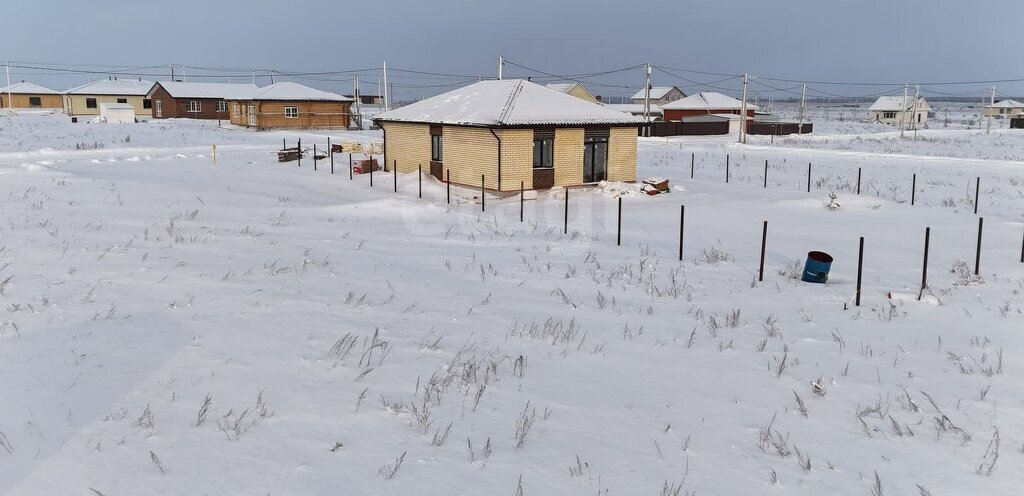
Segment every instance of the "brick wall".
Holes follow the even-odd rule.
[[[584,130],[580,128],[560,128],[555,130],[554,152],[555,186],[577,185],[583,182],[583,164]]]
[[[526,189],[532,189],[533,173],[532,169],[533,163],[532,155],[533,151],[533,129],[505,129],[495,131],[501,138],[502,145],[501,182],[501,190],[506,191],[515,191],[519,189],[522,181]]]
[[[490,130],[483,128],[455,126],[443,126],[443,167],[453,183],[475,188],[479,188],[482,174],[486,177],[485,185],[488,190],[498,190],[497,164],[498,142]],[[425,173],[429,172],[431,150],[430,125],[422,124],[383,122],[386,133],[386,157],[388,169],[395,160],[401,173],[415,172],[422,163]],[[496,129],[495,133],[501,138],[501,191],[517,191],[522,180],[526,189],[533,189],[533,129]],[[570,186],[582,184],[583,178],[584,128],[560,128],[555,130],[554,152],[555,186]],[[610,129],[608,155],[608,177],[613,181],[636,181],[637,128],[625,127]]]
[[[403,173],[415,172],[419,165],[423,166],[424,174],[428,173],[431,155],[431,141],[428,125],[391,122],[386,122],[382,124],[386,133],[386,158],[389,171],[392,163],[397,160],[398,170]]]
[[[608,180],[615,181],[635,182],[637,171],[637,133],[636,128],[622,128],[610,128],[608,159]]]
[[[486,189],[497,189],[498,180],[497,175],[497,140],[488,129],[482,128],[451,126],[443,126],[443,162],[446,172],[450,170],[450,178],[453,183],[476,187],[480,185],[482,174],[486,177]]]

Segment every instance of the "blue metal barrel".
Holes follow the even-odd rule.
[[[802,281],[806,282],[823,284],[827,282],[830,269],[833,257],[826,253],[818,251],[812,251],[808,253],[802,277]]]

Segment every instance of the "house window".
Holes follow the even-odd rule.
[[[152,100],[150,99],[143,99],[143,108],[146,109],[151,109],[152,107]]]
[[[239,116],[240,114],[240,106],[238,103],[234,103],[232,107],[233,107],[233,115],[235,116]]]
[[[431,160],[435,162],[439,162],[443,161],[443,143],[442,126],[430,126],[431,142]]]
[[[533,169],[554,168],[553,159],[553,150],[554,132],[550,130],[546,131],[534,130],[533,147]]]
[[[288,118],[297,118],[299,114],[298,107],[292,106],[290,107],[286,107],[284,108],[285,112],[285,117]]]
[[[36,108],[41,107],[41,97],[29,97],[29,103],[30,107]]]
[[[117,98],[115,102],[123,104],[128,103],[127,98]]]
[[[882,114],[883,118],[888,119],[895,119],[896,117],[896,112],[883,112]]]
[[[191,113],[197,113],[201,111],[201,102],[193,100],[189,100],[187,104],[187,111]]]
[[[90,109],[94,109],[97,108],[97,102],[96,98],[86,98],[86,107]]]
[[[225,101],[221,100],[217,102],[217,112],[220,113],[226,112],[227,108],[227,104]]]

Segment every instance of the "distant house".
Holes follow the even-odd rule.
[[[923,96],[918,96],[915,102],[914,96],[909,96],[905,99],[903,95],[881,96],[869,109],[874,122],[894,125],[906,124],[908,126],[924,126],[927,122],[929,113],[932,109]]]
[[[726,116],[739,116],[743,111],[743,101],[733,98],[717,92],[701,92],[660,106],[664,116],[665,121],[682,121],[690,117],[715,115]],[[748,123],[752,122],[759,107],[747,102],[746,109]],[[731,120],[733,117],[725,117]]]
[[[351,122],[350,109],[353,99],[337,94],[316,89],[292,82],[281,82],[257,89],[248,95],[227,99],[230,110],[230,120],[232,124],[260,129],[283,128],[348,128]]]
[[[644,106],[642,103],[638,104],[634,103],[630,103],[626,104],[604,104],[606,107],[632,115],[642,117],[644,114]],[[654,121],[663,120],[663,112],[659,106],[652,103],[650,106],[650,113]]]
[[[572,82],[570,83],[551,83],[546,85],[547,88],[564,93],[568,94],[592,103],[598,103],[601,101],[596,97],[579,82]]]
[[[135,116],[152,117],[152,105],[147,96],[155,83],[151,81],[112,78],[105,80],[96,81],[72,89],[65,92],[63,105],[65,113],[72,116],[100,115],[100,103],[126,103],[135,107]]]
[[[678,88],[674,86],[655,86],[650,89],[650,102],[660,106],[686,97],[687,95]],[[643,104],[645,100],[645,91],[642,89],[631,97],[631,101],[635,104]]]
[[[1002,117],[1014,117],[1024,112],[1024,103],[1010,99],[1002,100],[994,104],[986,105],[984,114],[985,116]]]
[[[378,115],[374,121],[384,130],[385,163],[403,172],[415,172],[421,165],[436,178],[475,188],[483,187],[493,191],[518,191],[521,185],[528,190],[596,183],[603,180],[635,182],[636,178],[638,128],[643,125],[643,120],[522,79],[505,79],[480,82]]]
[[[58,91],[28,82],[22,81],[0,89],[0,108],[25,109],[61,109],[63,105],[63,98]]]
[[[148,93],[146,97],[152,101],[154,118],[229,119],[227,100],[235,98],[242,98],[253,95],[258,88],[252,84],[217,83],[197,82],[172,82],[157,82]]]
[[[358,93],[358,99],[359,103],[363,105],[379,105],[383,106],[384,100],[382,96],[374,94],[366,94]],[[346,94],[345,97],[355,100],[357,99],[354,95],[350,94]]]

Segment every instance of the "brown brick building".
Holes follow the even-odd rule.
[[[227,99],[248,97],[256,92],[258,88],[252,84],[189,82],[157,82],[146,97],[152,101],[153,117],[157,119],[168,118],[216,119],[230,119]]]
[[[325,129],[348,128],[351,122],[350,109],[353,99],[337,94],[319,90],[291,82],[281,82],[258,89],[250,95],[227,100],[231,123],[237,125],[261,129],[284,128],[314,128]]]
[[[23,81],[0,89],[0,108],[27,109],[63,109],[63,98],[58,91]]]
[[[384,131],[386,168],[396,166],[399,172],[415,172],[421,166],[439,179],[450,177],[450,182],[479,188],[483,175],[485,188],[494,191],[519,191],[521,181],[526,190],[597,183],[603,180],[632,182],[636,181],[637,130],[644,122],[640,119],[528,81],[515,79],[481,82],[379,115],[374,119]]]
[[[715,92],[702,92],[665,104],[661,106],[665,121],[679,121],[691,117],[717,115],[740,115],[743,110],[743,101]],[[748,102],[746,109],[748,124],[752,122],[758,107]]]

